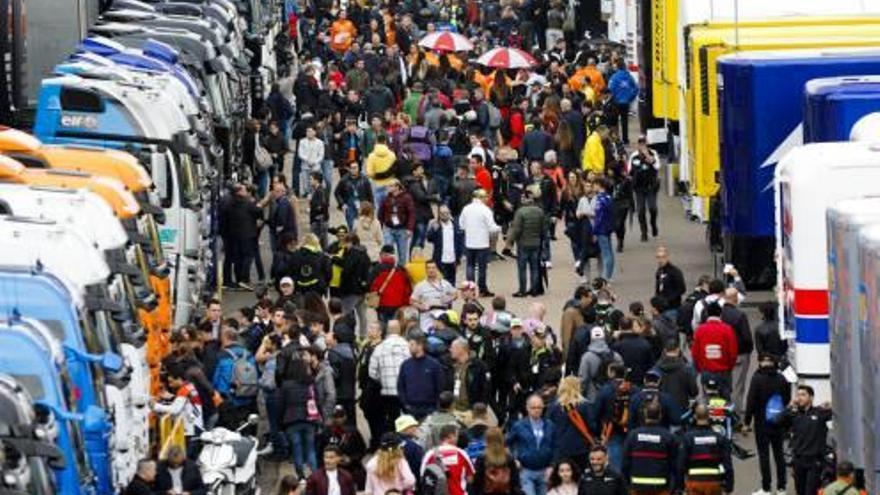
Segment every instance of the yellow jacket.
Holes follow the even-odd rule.
[[[367,158],[366,167],[366,173],[376,186],[387,186],[395,179],[394,174],[388,174],[387,173],[392,167],[396,160],[396,154],[385,144],[381,144],[377,143]],[[377,175],[386,174],[388,175],[377,179]]]
[[[592,171],[597,174],[603,174],[605,166],[605,153],[601,137],[595,130],[587,139],[582,157],[582,168],[587,172]]]

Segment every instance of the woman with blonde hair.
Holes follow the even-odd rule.
[[[378,260],[380,250],[384,242],[384,235],[381,223],[374,217],[374,208],[371,202],[363,201],[360,205],[359,213],[353,224],[353,233],[359,237],[361,244],[366,250],[371,261]]]
[[[519,495],[523,493],[520,484],[518,467],[515,460],[505,445],[504,435],[501,429],[497,427],[491,427],[486,430],[485,437],[485,448],[482,454],[475,460],[475,473],[473,482],[471,486],[470,495],[510,494]]]
[[[557,400],[550,407],[546,417],[556,426],[554,433],[554,464],[566,458],[577,460],[579,471],[588,467],[587,459],[590,449],[596,441],[591,429],[591,407],[582,394],[580,379],[576,376],[567,376],[561,380],[557,393]]]
[[[369,495],[384,495],[391,490],[397,490],[401,493],[415,489],[416,479],[404,457],[399,437],[394,432],[387,432],[382,435],[379,448],[376,453],[366,465],[367,477],[365,489],[365,493]]]

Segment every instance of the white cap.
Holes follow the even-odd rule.
[[[605,332],[603,328],[599,326],[594,326],[591,330],[590,334],[591,340],[604,340],[605,338]]]
[[[284,277],[279,281],[279,286],[288,285],[294,285],[293,279],[290,277]]]

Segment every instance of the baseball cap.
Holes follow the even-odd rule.
[[[598,326],[594,326],[591,330],[590,335],[591,340],[604,340],[605,338],[605,333],[602,327]]]
[[[401,441],[400,437],[396,434],[392,432],[384,432],[380,438],[380,445],[379,445],[381,449],[390,449],[401,445]]]
[[[418,421],[411,415],[406,414],[398,417],[395,421],[395,431],[399,433],[403,432],[407,429],[413,426],[419,426]]]
[[[293,279],[290,277],[284,277],[279,281],[279,286],[288,285],[294,285]]]
[[[510,326],[511,328],[516,327],[523,327],[523,323],[521,319],[519,318],[512,318],[510,322]]]

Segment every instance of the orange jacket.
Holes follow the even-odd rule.
[[[330,45],[332,50],[338,52],[343,52],[347,51],[355,39],[357,34],[357,30],[353,22],[348,19],[338,19],[332,23],[330,30]]]

